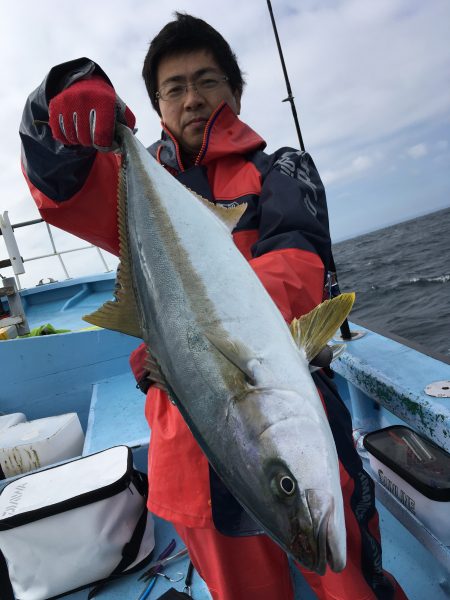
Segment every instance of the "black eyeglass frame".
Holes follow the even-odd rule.
[[[204,90],[197,89],[198,81],[193,83],[183,84],[182,87],[184,87],[184,93],[179,96],[175,98],[165,98],[161,95],[161,91],[159,90],[155,92],[155,97],[157,101],[161,100],[167,102],[180,100],[182,98],[186,95],[188,90],[190,87],[194,88],[197,93],[201,95],[208,92],[216,89],[221,83],[229,81],[229,77],[225,75],[219,77],[216,85],[212,88]]]

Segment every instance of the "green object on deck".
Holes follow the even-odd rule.
[[[49,323],[32,329],[29,334],[24,335],[19,337],[32,337],[46,335],[50,335],[71,332],[67,329],[56,329]]]

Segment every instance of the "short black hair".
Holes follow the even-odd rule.
[[[228,78],[232,91],[242,93],[245,82],[236,57],[229,45],[219,32],[203,20],[184,13],[175,12],[176,20],[168,22],[151,42],[143,66],[142,75],[153,107],[160,116],[161,114],[156,96],[157,88],[157,71],[160,60],[165,57],[198,50],[209,50],[219,66]]]

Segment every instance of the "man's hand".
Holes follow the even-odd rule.
[[[96,148],[101,151],[111,151],[116,147],[114,143],[114,135],[116,120],[133,129],[135,124],[135,117],[131,111],[116,94],[114,88],[103,79],[98,76],[78,81],[54,97],[49,104],[49,124],[54,138],[66,145],[79,145]]]

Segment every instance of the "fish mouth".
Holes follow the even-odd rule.
[[[310,489],[305,491],[304,500],[307,506],[306,511],[310,517],[310,528],[301,527],[301,522],[297,519],[293,524],[293,534],[291,542],[291,546],[294,557],[302,563],[306,568],[324,576],[328,562],[332,570],[340,570],[342,569],[335,558],[329,543],[329,523],[334,507],[334,500],[330,495],[318,490]]]

